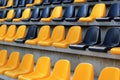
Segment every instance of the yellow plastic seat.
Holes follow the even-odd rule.
[[[6,63],[8,59],[8,55],[7,50],[0,50],[0,67],[4,66]]]
[[[22,18],[23,19],[27,19],[30,18],[31,14],[31,9],[29,8],[27,8],[23,11],[22,16],[21,18],[17,18],[13,19],[13,22],[20,22]]]
[[[5,71],[13,70],[17,68],[19,66],[20,60],[20,56],[19,52],[12,52],[7,62],[4,66],[0,67],[0,74],[4,74]]]
[[[81,42],[82,40],[82,30],[80,26],[72,26],[69,30],[67,34],[66,39],[60,42],[55,42],[52,44],[54,47],[61,48],[66,48],[71,44],[77,44]]]
[[[92,65],[93,64],[86,63],[82,63],[80,64],[76,67],[74,74],[73,75],[73,76],[72,80],[94,80],[94,69]]]
[[[34,56],[31,54],[25,54],[20,65],[17,69],[10,71],[6,71],[4,74],[9,77],[14,78],[16,78],[20,75],[27,74],[33,71],[34,65]]]
[[[20,25],[22,26],[19,26],[15,35],[16,36],[10,37],[5,38],[5,41],[10,42],[14,42],[15,39],[20,38],[24,38],[26,34],[26,26],[24,25]]]
[[[81,22],[91,22],[95,20],[97,18],[101,18],[106,16],[106,5],[103,3],[99,3],[101,4],[96,4],[93,8],[93,9],[89,17],[83,17],[78,20]]]
[[[27,4],[26,6],[28,7],[41,4],[43,0],[34,0],[33,4]]]
[[[51,22],[53,18],[61,18],[62,16],[62,9],[63,11],[62,6],[58,6],[54,8],[50,17],[46,18],[41,18],[41,21],[44,22]]]
[[[1,6],[0,9],[3,9],[7,7],[12,7],[14,2],[14,0],[8,0],[7,3],[7,5],[5,6]]]
[[[4,41],[5,38],[12,37],[16,34],[16,25],[10,25],[7,31],[6,35],[2,36],[0,36],[0,40],[3,41]]]
[[[120,80],[120,69],[119,68],[111,67],[107,67],[103,69],[100,74],[98,80]]]
[[[7,26],[8,25],[4,24],[0,26],[0,37],[4,37],[2,36],[6,35],[7,31]]]
[[[43,41],[39,41],[38,44],[42,46],[51,46],[53,42],[58,42],[63,40],[64,39],[65,31],[64,26],[56,26],[53,31],[51,36],[52,37],[48,39]]]
[[[86,0],[74,0],[74,3],[82,3],[86,2]]]
[[[8,11],[7,16],[6,18],[0,19],[0,22],[4,22],[6,20],[14,18],[14,13],[15,15],[14,9],[12,9]]]
[[[52,73],[51,76],[47,77],[48,78],[38,79],[39,80],[70,80],[70,62],[67,60],[61,60],[57,61],[55,65]]]
[[[28,40],[24,43],[28,44],[30,44],[34,45],[38,43],[38,41],[43,41],[48,39],[49,37],[50,39],[50,26],[46,25],[47,26],[42,26],[39,31],[39,33],[37,37],[37,38],[30,40]]]
[[[110,51],[111,54],[120,54],[120,47],[114,47],[116,48],[112,48]]]
[[[18,80],[33,80],[45,78],[49,76],[50,74],[50,67],[51,63],[50,62],[50,58],[48,57],[40,57],[37,62],[36,67],[34,71],[34,72],[28,74],[22,75],[18,77]]]

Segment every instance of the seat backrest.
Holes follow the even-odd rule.
[[[103,43],[104,46],[115,46],[119,45],[120,39],[120,28],[116,27],[108,29],[108,31],[106,33]]]
[[[65,29],[64,26],[59,26],[61,25],[57,26],[53,29],[53,31],[51,37],[52,41],[55,42],[59,41],[64,40],[65,33]]]
[[[15,13],[14,9],[12,9],[8,11],[6,19],[7,18],[8,19],[12,19],[14,17]]]
[[[39,31],[38,36],[39,41],[40,40],[44,40],[50,38],[50,26],[46,25],[44,26],[42,26]]]
[[[93,64],[86,63],[82,63],[78,65],[75,70],[73,76],[72,80],[94,80],[94,69],[92,65]]]
[[[43,3],[41,2],[45,0],[35,0],[34,0],[34,4],[40,4]]]
[[[54,8],[50,17],[53,18],[58,18],[62,17],[62,9],[63,11],[62,6],[58,6]]]
[[[19,0],[14,0],[13,6],[16,7],[18,6]]]
[[[7,50],[0,50],[0,66],[1,66],[5,65],[8,59],[8,55]]]
[[[51,76],[52,76],[53,79],[58,80],[70,80],[70,62],[67,60],[59,60],[55,63],[53,71]]]
[[[36,26],[33,26],[29,27],[27,32],[26,39],[31,39],[37,37],[37,27]]]
[[[88,1],[86,0],[74,0],[75,3],[82,3]]]
[[[106,15],[106,5],[104,3],[100,3],[98,4],[97,4],[94,6],[90,15],[90,17],[95,18],[99,18],[107,16]]]
[[[22,10],[20,9],[16,9],[15,12],[15,14],[14,18],[20,18],[22,15]]]
[[[22,61],[19,67],[19,69],[27,71],[32,71],[34,67],[34,55],[30,54],[25,54],[22,59]]]
[[[6,6],[8,0],[2,0],[2,4],[0,6]]]
[[[30,18],[31,14],[31,8],[27,8],[23,11],[22,16],[22,18]]]
[[[96,27],[91,27],[87,29],[85,36],[83,40],[83,43],[91,45],[92,44],[96,44],[100,42],[100,36],[101,38],[100,33],[100,28],[95,26]]]
[[[103,69],[100,74],[98,80],[120,80],[120,69],[119,68],[111,67],[107,67]]]
[[[40,16],[40,9],[38,8],[34,8],[32,12],[31,18],[39,18]]]
[[[46,77],[50,75],[50,72],[51,62],[49,57],[43,56],[45,57],[40,57],[37,62],[35,70],[35,72],[40,74],[41,76],[41,74],[46,76]]]
[[[120,3],[115,3],[113,4],[112,4],[108,12],[108,15],[106,16],[111,17],[116,17],[120,16]]]
[[[25,0],[19,0],[19,5],[25,6]]]
[[[13,37],[16,33],[16,25],[10,25],[7,31],[6,37]]]
[[[13,6],[14,0],[8,0],[7,5],[8,6]]]
[[[25,3],[28,4],[32,4],[33,2],[33,0],[25,0]]]
[[[41,18],[46,18],[50,16],[51,10],[49,7],[47,7],[43,9],[41,16]]]
[[[0,17],[1,19],[6,17],[7,15],[7,11],[6,10],[2,10],[1,12],[0,10]]]
[[[75,44],[73,43],[78,43],[82,41],[82,30],[80,26],[72,26],[69,30],[68,32],[65,40],[72,44],[72,43]]]
[[[8,62],[7,60],[6,66],[9,66],[18,67],[20,63],[20,53],[18,52],[12,52],[9,57]]]
[[[83,17],[87,17],[89,13],[89,8],[88,4],[82,4],[84,5],[80,5],[77,12],[76,17],[79,18]]]
[[[20,25],[22,26],[19,26],[16,33],[15,38],[24,38],[26,34],[26,26],[24,25]]]
[[[7,26],[8,25],[5,24],[1,25],[0,30],[0,36],[4,36],[7,32]]]
[[[72,4],[71,6],[66,7],[64,13],[63,18],[69,18],[75,16],[75,8]]]

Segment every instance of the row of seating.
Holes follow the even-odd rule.
[[[112,48],[118,46],[119,46],[120,42],[120,35],[119,37],[120,32],[120,28],[118,27],[111,28],[107,31],[103,41],[101,41],[101,29],[98,27],[97,26],[88,28],[85,35],[83,39],[82,38],[82,30],[80,26],[73,26],[69,29],[65,39],[65,30],[64,26],[59,25],[54,28],[51,35],[50,34],[50,26],[46,25],[41,27],[37,35],[37,30],[38,30],[37,26],[33,26],[29,27],[28,28],[27,30],[25,25],[23,25],[19,26],[17,30],[16,29],[17,26],[15,25],[10,25],[8,29],[7,30],[7,25],[1,25],[0,30],[0,40],[3,41],[10,42],[23,43],[32,45],[36,45],[37,44],[41,46],[53,46],[57,48],[66,48],[68,47],[72,49],[85,50],[87,48],[92,51],[106,52]]]
[[[8,55],[7,50],[0,50],[0,74],[4,74],[5,75],[12,78],[18,78],[18,80],[70,80],[70,61],[65,59],[58,60],[55,64],[53,70],[51,74],[50,75],[51,67],[51,61],[49,57],[45,56],[40,57],[36,63],[36,66],[34,70],[34,56],[31,54],[25,54],[22,59],[20,64],[20,53],[18,52],[12,52],[9,57],[9,59],[8,60]],[[75,70],[73,75],[72,80],[94,80],[94,66],[92,64],[88,63],[81,63],[79,64],[78,64]],[[107,67],[102,70],[98,79],[99,80],[119,80],[120,78],[120,69],[116,67]]]
[[[0,8],[10,8],[14,7],[12,8],[17,7],[23,7],[28,6],[26,7],[35,6],[47,5],[54,4],[58,4],[65,3],[63,4],[75,2],[76,3],[82,3],[87,1],[85,0],[0,0]],[[88,1],[89,1],[90,0],[88,0]]]

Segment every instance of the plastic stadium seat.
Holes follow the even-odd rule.
[[[39,33],[37,37],[37,38],[30,40],[28,40],[24,43],[28,44],[32,44],[35,45],[36,44],[40,41],[42,41],[46,40],[50,38],[50,26],[45,25],[47,26],[42,26],[39,31]]]
[[[27,19],[22,19],[22,21],[29,21],[31,19],[34,21],[39,21],[40,19],[40,9],[39,8],[35,8],[32,10],[31,17]]]
[[[22,61],[18,68],[15,69],[10,71],[6,71],[4,74],[9,77],[13,78],[17,78],[20,74],[21,75],[27,74],[33,71],[34,65],[34,56],[31,54],[25,54],[23,57]],[[26,63],[27,63],[27,64],[26,65]]]
[[[43,0],[43,4],[42,2],[43,5],[47,5],[51,4],[51,1],[49,0]]]
[[[49,57],[40,57],[37,62],[36,67],[34,71],[34,72],[27,74],[19,76],[19,78],[17,79],[22,80],[32,80],[41,79],[49,76],[50,74],[50,68],[51,64],[50,59]]]
[[[74,0],[74,3],[83,3],[87,1],[88,0]]]
[[[52,45],[55,47],[62,48],[66,48],[71,44],[76,44],[82,41],[82,30],[80,26],[72,26],[69,30],[67,34],[66,39],[60,42],[54,42]]]
[[[88,16],[89,10],[89,6],[86,4],[82,4],[84,5],[80,5],[77,12],[75,16],[67,18],[64,19],[67,21],[77,21],[79,18]]]
[[[53,21],[63,21],[64,19],[73,17],[75,14],[75,7],[71,5],[71,6],[66,7],[63,15],[61,18],[54,18]]]
[[[69,48],[75,49],[79,49],[86,50],[84,49],[88,48],[88,46],[99,44],[101,40],[101,33],[100,28],[95,26],[96,27],[92,27],[88,28],[88,29],[82,42],[77,45],[70,45]]]
[[[29,6],[34,6],[35,5],[36,6],[41,5],[43,0],[34,0],[33,4],[29,4],[25,5],[28,7]]]
[[[112,48],[110,51],[111,54],[120,54],[120,47],[114,47],[116,48]]]
[[[7,2],[5,2],[7,5],[6,6],[2,6],[0,7],[0,10],[1,8],[9,8],[13,6],[14,0],[7,0]],[[5,0],[6,1],[6,0]],[[4,3],[4,2],[3,2]]]
[[[61,4],[62,0],[52,0],[52,4]]]
[[[13,19],[14,17],[15,12],[14,9],[12,9],[8,11],[6,18],[4,18],[0,19],[0,22],[4,22],[6,20]]]
[[[6,35],[7,31],[7,25],[4,24],[0,26],[0,37],[2,37]]]
[[[70,62],[67,60],[61,60],[57,61],[55,65],[52,73],[51,76],[47,77],[48,78],[38,79],[41,80],[70,80]]]
[[[107,67],[103,69],[100,74],[98,80],[120,80],[120,69],[119,68],[111,67]]]
[[[120,28],[114,27],[115,28],[110,28],[107,32],[105,36],[104,40],[100,45],[96,46],[91,46],[90,45],[89,50],[93,51],[106,52],[108,51],[106,50],[112,49],[110,48],[115,47],[119,45],[120,39],[120,35],[119,37],[120,32]]]
[[[32,4],[33,2],[33,0],[26,0],[25,2],[26,6],[28,4]]]
[[[4,66],[6,63],[8,59],[8,55],[7,50],[0,50],[0,67]]]
[[[51,37],[46,40],[42,41],[41,39],[41,41],[39,40],[38,44],[42,46],[51,46],[53,44],[51,43],[58,42],[59,42],[63,40],[64,39],[65,31],[64,26],[56,26],[53,31]]]
[[[18,7],[19,0],[14,0],[13,7],[12,5],[13,8]]]
[[[2,4],[0,4],[1,9],[3,6],[3,9],[5,5],[6,6],[8,0],[2,0]]]
[[[9,37],[5,38],[4,42],[5,41],[8,42],[14,42],[15,39],[20,38],[24,38],[26,34],[26,26],[24,25],[20,25],[22,26],[19,26],[16,33],[13,37]]]
[[[15,69],[19,66],[20,62],[20,56],[19,52],[12,52],[7,62],[4,66],[0,67],[0,74],[4,74],[6,70],[7,71],[14,70]]]
[[[5,10],[1,10],[0,13],[0,19],[4,19],[6,16],[7,15],[7,11]]]
[[[114,19],[114,17],[118,17],[120,14],[120,10],[119,12],[120,7],[120,3],[115,3],[112,5],[111,6],[106,17],[104,18],[97,18],[96,21],[112,21],[110,20]]]
[[[92,64],[86,63],[83,63],[79,64],[76,68],[74,73],[73,76],[72,80],[94,80],[94,68]]]
[[[74,2],[72,1],[74,0],[63,0],[62,2],[65,4],[70,3]]]
[[[0,40],[3,41],[4,41],[5,38],[12,37],[16,34],[16,25],[10,25],[8,29],[6,34],[4,36],[0,36]]]
[[[13,22],[19,22],[24,19],[29,19],[31,15],[31,9],[29,8],[27,8],[23,11],[22,16],[21,18],[17,18],[13,19]]]
[[[41,18],[41,21],[44,22],[51,22],[53,18],[61,18],[62,16],[62,6],[58,6],[54,8],[50,17],[46,18]]]
[[[24,7],[25,5],[25,0],[19,0],[19,5],[17,6],[21,7]]]
[[[22,10],[20,9],[16,9],[14,14],[14,18],[20,18],[22,15]],[[10,22],[14,19],[11,18],[10,20],[10,18],[6,20],[6,22]]]
[[[93,8],[91,13],[89,17],[83,17],[78,20],[81,22],[91,22],[95,20],[97,18],[101,18],[106,16],[106,5],[103,3],[98,3],[100,4],[96,4]]]
[[[23,43],[27,40],[29,39],[33,39],[36,38],[37,34],[37,27],[36,26],[33,26],[29,27],[27,32],[25,38],[19,38],[15,39],[15,42],[19,43]]]

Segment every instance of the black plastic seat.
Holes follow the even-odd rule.
[[[64,19],[73,17],[75,14],[75,7],[71,5],[71,6],[66,7],[63,15],[62,18],[54,18],[53,21],[63,21]]]
[[[107,32],[105,36],[104,40],[100,45],[96,46],[89,46],[89,48],[88,49],[92,51],[105,52],[106,52],[112,48],[113,47],[115,47],[119,45],[120,41],[120,28],[114,27],[116,28],[110,28]]]
[[[7,0],[1,0],[1,2],[0,6],[3,7],[1,6],[6,6],[7,4]]]
[[[69,18],[65,18],[66,21],[77,21],[79,18],[88,16],[89,12],[89,6],[86,4],[82,4],[84,5],[80,5],[77,12],[75,16]]]
[[[18,7],[19,0],[14,0],[13,7],[13,8]]]
[[[32,4],[33,2],[33,0],[26,0],[25,3],[26,4]]]
[[[70,45],[69,48],[73,49],[77,49],[84,50],[90,46],[93,45],[99,44],[101,40],[101,32],[100,28],[95,26],[96,27],[92,27],[88,28],[88,30],[86,32],[85,36],[83,40],[83,42],[82,42],[77,45]]]
[[[51,3],[51,1],[49,0],[43,0],[43,3],[41,4],[46,5],[50,5]]]
[[[14,18],[20,18],[22,15],[22,10],[20,8],[15,10],[15,14]],[[8,19],[5,21],[10,22],[14,19]]]
[[[0,10],[0,19],[2,19],[6,17],[7,15],[7,11],[6,10],[2,10],[1,12]]]
[[[40,18],[45,18],[49,17],[51,12],[51,8],[47,7],[42,10]]]
[[[52,4],[61,4],[62,1],[60,0],[52,0]]]
[[[28,30],[25,38],[23,38],[15,39],[15,42],[18,43],[23,43],[27,40],[29,39],[33,39],[37,37],[37,27],[36,26],[32,26],[27,28],[29,29]]]
[[[72,0],[62,0],[62,3],[67,4],[68,3],[72,3],[74,1]]]
[[[111,20],[115,18],[113,17],[117,17],[120,16],[120,3],[113,3],[115,4],[111,5],[110,10],[109,8],[108,15],[104,18],[97,18],[96,21],[111,21]],[[119,17],[118,19],[120,19]],[[116,21],[116,18],[115,19]]]
[[[19,5],[17,6],[21,7],[25,7],[25,0],[19,0]]]

